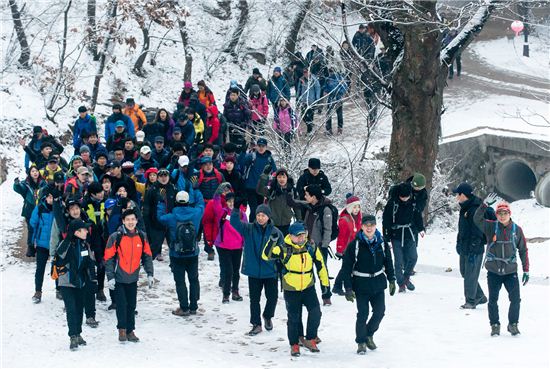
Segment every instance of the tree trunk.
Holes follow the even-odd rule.
[[[96,31],[97,33],[96,24],[96,0],[88,0],[87,3],[88,32],[88,49],[92,55],[94,61],[98,61],[99,59],[97,39]]]
[[[72,4],[72,0],[69,0],[66,6],[64,11],[63,26],[63,33],[62,44],[59,56],[59,68],[57,72],[56,82],[55,82],[52,95],[49,103],[47,107],[48,110],[53,110],[56,101],[61,92],[61,90],[64,86],[65,82],[65,68],[66,52],[67,44],[68,22],[68,14]]]
[[[100,83],[103,76],[104,71],[106,64],[113,36],[117,28],[116,23],[117,8],[118,0],[111,0],[110,5],[109,18],[108,22],[113,22],[109,25],[109,29],[107,37],[105,39],[102,50],[100,54],[99,60],[100,62],[94,80],[91,105],[91,110],[94,111],[96,106],[99,92]]]
[[[227,47],[224,52],[228,53],[235,57],[237,56],[236,52],[236,48],[238,44],[245,27],[248,20],[248,15],[249,11],[248,4],[246,0],[239,0],[238,8],[240,9],[240,14],[237,26],[232,35],[229,43]]]
[[[21,15],[18,8],[17,4],[15,0],[9,0],[10,10],[11,8],[12,17],[17,36],[20,46],[21,50],[21,54],[18,61],[21,66],[25,68],[29,68],[30,53],[30,49],[27,40],[23,25],[21,19]]]
[[[148,54],[149,53],[150,43],[149,27],[144,25],[140,26],[143,36],[143,45],[142,50],[138,58],[135,63],[133,68],[133,72],[140,77],[144,76],[145,73],[143,69],[143,65]]]
[[[312,0],[306,0],[303,4],[301,10],[296,16],[290,28],[290,30],[285,43],[285,52],[290,60],[295,60],[295,52],[297,40],[301,28],[306,16],[312,5]]]
[[[179,24],[179,28],[184,50],[185,59],[184,76],[183,75],[184,81],[190,81],[192,76],[192,66],[193,60],[191,52],[189,45],[188,34],[186,26],[186,21],[180,19]]]

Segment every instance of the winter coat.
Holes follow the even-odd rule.
[[[346,81],[343,76],[337,73],[333,73],[328,76],[325,82],[324,91],[325,94],[328,94],[328,104],[339,102],[343,99],[349,87]]]
[[[115,233],[111,234],[107,242],[105,253],[105,273],[109,281],[114,278],[116,282],[128,284],[137,282],[139,278],[139,274],[140,264],[142,264],[144,269],[148,276],[153,276],[154,272],[151,249],[144,233],[136,229],[131,233],[127,230],[125,226],[121,226]],[[117,237],[121,237],[120,241],[120,245],[116,245]]]
[[[518,268],[516,253],[519,254],[522,265],[523,272],[529,272],[529,261],[527,244],[525,238],[522,228],[511,220],[507,226],[497,221],[484,219],[487,204],[481,204],[477,209],[474,215],[474,222],[479,229],[484,233],[487,241],[485,268],[490,272],[500,275],[506,275],[516,273]]]
[[[41,145],[46,142],[51,143],[54,149],[60,153],[64,152],[64,147],[58,141],[55,137],[48,135],[47,131],[43,129],[43,135],[41,139],[39,139],[35,135],[31,140],[24,148],[25,153],[26,153],[24,162],[26,171],[28,170],[32,161],[41,154],[40,151]]]
[[[285,189],[281,188],[276,179],[269,176],[271,175],[261,174],[256,190],[258,194],[265,197],[272,212],[271,219],[275,226],[289,226],[291,223],[293,218],[300,219],[301,213],[298,207],[292,207],[288,205],[288,196],[290,196],[296,200],[298,196],[291,177],[289,177]],[[270,178],[272,178],[270,183]]]
[[[243,259],[242,268],[242,273],[250,277],[261,279],[272,278],[276,278],[277,274],[276,267],[274,261],[267,261],[262,258],[262,253],[271,236],[278,237],[281,241],[283,237],[282,233],[272,224],[271,220],[264,226],[259,225],[256,221],[252,223],[247,223],[241,219],[241,211],[236,208],[231,212],[230,219],[230,223],[235,229],[244,239]]]
[[[279,133],[284,134],[295,131],[297,127],[297,122],[295,113],[293,109],[289,106],[283,109],[282,107],[278,106],[274,109],[274,116],[273,127],[274,131]]]
[[[98,142],[97,143],[93,145],[89,143],[86,145],[89,147],[90,151],[90,157],[93,159],[95,159],[96,155],[101,152],[108,154],[108,151],[104,145]]]
[[[195,130],[193,122],[189,120],[186,120],[183,124],[177,123],[175,127],[180,127],[182,132],[182,135],[186,149],[188,150],[192,146],[195,141]]]
[[[44,178],[45,181],[49,183],[53,183],[55,173],[63,171],[60,165],[59,167],[59,164],[55,170],[50,170],[47,166],[42,169],[39,171],[42,178]]]
[[[87,242],[78,238],[73,235],[64,239],[56,249],[57,260],[56,265],[65,271],[60,273],[57,281],[59,287],[83,288],[87,281],[96,281],[95,264],[91,251]]]
[[[237,250],[243,248],[244,240],[240,233],[230,224],[231,209],[227,207],[222,207],[221,197],[217,194],[209,204],[212,204],[215,222],[218,226],[214,243],[218,247],[230,250]],[[240,211],[241,217],[241,222],[247,223],[246,212]]]
[[[195,116],[192,122],[194,128],[195,136],[194,142],[198,144],[200,144],[204,142],[204,133],[205,127],[203,121],[199,115],[199,114],[195,113]]]
[[[361,231],[361,223],[362,215],[360,211],[355,217],[351,214],[345,209],[340,213],[338,221],[339,233],[337,238],[336,247],[336,254],[344,254],[345,250],[347,246],[356,236],[357,232]]]
[[[34,209],[32,213],[30,221],[30,225],[32,228],[32,244],[49,250],[50,246],[50,241],[53,219],[54,221],[54,216],[52,206],[46,204],[45,198],[42,198],[39,203]]]
[[[200,103],[204,105],[207,109],[211,106],[215,106],[215,104],[216,104],[214,95],[210,90],[206,91],[201,91],[199,90],[197,94]]]
[[[321,188],[323,196],[328,196],[332,193],[332,188],[328,178],[322,170],[318,173],[317,177],[312,175],[307,168],[306,168],[301,175],[298,180],[296,187],[302,201],[305,197],[305,188],[310,185],[319,185]]]
[[[411,196],[408,201],[404,202],[398,198],[389,199],[383,211],[383,230],[385,238],[389,240],[397,240],[402,241],[411,239],[415,243],[417,235],[422,229],[418,229],[422,223],[420,212],[415,211],[414,204]]]
[[[380,232],[376,229],[373,239],[369,241],[363,231],[358,232],[356,236],[347,246],[343,258],[341,272],[340,272],[343,277],[344,287],[346,291],[352,290],[357,294],[374,294],[387,289],[387,281],[395,281],[395,276],[392,255],[389,245],[385,243]],[[354,275],[354,272],[371,274],[372,275],[382,270],[385,272],[373,277]]]
[[[479,255],[484,253],[485,236],[481,230],[474,224],[474,216],[475,212],[482,202],[480,198],[473,196],[461,204],[460,205],[457,239],[456,246],[457,253],[464,255],[475,254]]]
[[[362,33],[358,31],[354,35],[352,41],[352,45],[356,48],[360,55],[364,56],[368,60],[372,60],[374,57],[375,46],[371,37],[366,33]]]
[[[106,147],[106,149],[110,152],[111,152],[117,149],[124,149],[124,143],[125,141],[129,136],[125,130],[124,132],[118,133],[116,132],[107,138]]]
[[[154,142],[155,138],[158,136],[168,139],[166,136],[168,130],[164,123],[156,121],[149,123],[143,127],[143,131],[145,134],[145,140],[150,142]]]
[[[158,169],[159,167],[160,169],[159,163],[154,159],[152,155],[149,159],[145,159],[142,155],[134,162],[134,171],[135,173],[139,171],[140,170],[146,171],[148,169],[153,167]]]
[[[138,105],[136,103],[133,108],[127,107],[126,106],[123,110],[123,114],[127,115],[131,120],[133,123],[135,133],[136,132],[144,127],[147,123],[147,119],[145,115]]]
[[[244,165],[245,163],[245,188],[255,190],[261,175],[266,165],[271,165],[271,172],[275,172],[277,169],[275,162],[270,151],[266,150],[263,154],[256,152],[248,153],[245,158]]]
[[[235,102],[229,101],[224,104],[224,110],[223,114],[229,123],[231,123],[239,127],[244,128],[246,127],[251,117],[251,113],[247,105],[247,103],[243,103],[238,100]]]
[[[213,168],[212,172],[208,173],[201,169],[199,173],[198,180],[198,188],[202,194],[205,200],[211,200],[214,196],[214,194],[219,185],[224,182],[223,176],[217,169]]]
[[[278,105],[280,97],[284,97],[286,100],[290,101],[290,86],[286,79],[282,75],[278,77],[272,76],[269,81],[267,87],[266,95],[270,102],[274,105]]]
[[[318,78],[314,74],[310,74],[309,78],[302,76],[299,80],[297,86],[296,92],[297,100],[298,104],[309,106],[314,105],[320,99],[321,93],[321,89],[320,84]]]
[[[251,117],[252,121],[257,122],[264,120],[268,116],[269,110],[268,100],[266,96],[262,91],[258,97],[250,97],[249,100],[250,109],[251,113]]]
[[[245,189],[244,181],[240,173],[238,172],[235,166],[233,170],[230,174],[226,169],[221,169],[220,171],[224,177],[225,181],[231,183],[232,189],[235,194],[235,203],[242,203],[246,200]]]
[[[27,219],[31,218],[33,211],[38,203],[40,198],[40,190],[47,186],[47,182],[40,177],[36,183],[29,175],[24,181],[20,182],[21,181],[14,182],[13,186],[13,190],[22,196],[24,200],[21,215]]]
[[[75,151],[79,149],[82,144],[82,134],[86,133],[97,132],[96,118],[92,115],[88,114],[83,119],[79,117],[75,121],[73,129],[73,146],[75,149]]]
[[[221,142],[220,130],[221,126],[220,121],[218,117],[219,112],[216,105],[212,105],[207,108],[207,112],[211,114],[211,116],[207,118],[205,130],[205,140],[209,143],[215,145],[219,145]]]
[[[170,234],[170,241],[169,245],[170,249],[169,256],[177,258],[194,257],[199,254],[199,248],[197,243],[194,253],[189,255],[176,252],[173,248],[173,243],[176,239],[177,222],[182,222],[191,221],[194,226],[196,234],[196,238],[198,241],[198,234],[200,227],[201,219],[203,215],[205,206],[203,201],[199,201],[193,205],[195,206],[176,206],[173,208],[171,213],[167,213],[163,202],[159,202],[157,209],[157,217],[162,224],[167,227]]]
[[[103,257],[106,239],[104,237],[107,226],[107,221],[105,207],[104,208],[105,202],[104,200],[99,201],[88,194],[84,197],[82,209],[85,213],[88,220],[91,224],[91,230],[89,234],[90,246],[93,251],[98,255],[102,255]]]
[[[271,241],[266,245],[262,253],[262,260],[280,260],[282,264],[282,288],[286,291],[302,291],[314,286],[315,282],[313,267],[315,265],[322,286],[328,288],[329,284],[328,274],[322,254],[319,249],[312,244],[305,243],[302,245],[298,245],[292,242],[290,235],[287,235],[284,239],[284,245],[279,245],[275,242]]]
[[[155,160],[158,164],[158,168],[166,168],[170,161],[170,153],[167,149],[163,148],[160,152],[155,149],[157,148],[153,148],[151,152],[151,158]]]
[[[183,104],[183,106],[188,107],[190,99],[193,94],[196,94],[196,92],[192,87],[189,92],[186,92],[185,89],[182,89],[182,91],[179,96],[178,101],[178,103]]]
[[[64,197],[66,197],[70,196],[75,197],[82,198],[87,189],[88,185],[88,183],[82,183],[76,176],[69,179],[65,182],[64,193]]]
[[[314,242],[315,246],[328,248],[331,241],[332,223],[332,211],[327,205],[331,204],[331,202],[328,198],[324,197],[315,205],[311,205],[307,206],[304,221],[308,231],[310,241]],[[322,216],[323,221],[320,220]]]
[[[265,80],[261,74],[260,74],[259,78],[261,78],[261,80],[257,79],[252,75],[248,78],[245,84],[244,89],[244,93],[248,93],[252,86],[256,84],[259,86],[261,91],[265,92],[267,88],[267,85]]]
[[[105,133],[104,137],[108,140],[108,138],[112,136],[116,131],[115,126],[116,123],[119,119],[125,123],[125,128],[124,132],[134,139],[135,135],[135,130],[133,122],[130,117],[122,113],[112,113],[107,119],[105,123]]]

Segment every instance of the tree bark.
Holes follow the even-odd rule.
[[[48,110],[52,110],[58,97],[65,82],[65,68],[66,52],[67,44],[68,22],[68,14],[72,4],[72,0],[69,0],[66,6],[64,11],[63,26],[63,31],[62,44],[59,56],[59,68],[57,72],[56,82],[55,82],[52,96],[49,103],[47,107]]]
[[[29,68],[30,50],[24,29],[21,19],[21,15],[18,8],[17,4],[15,0],[9,0],[9,3],[14,24],[14,26],[20,46],[21,50],[21,54],[18,60],[20,66],[25,68]]]
[[[186,21],[182,20],[179,20],[179,28],[184,50],[185,59],[184,76],[184,81],[190,81],[192,76],[192,66],[193,60],[191,52],[189,45],[188,34],[186,26]]]
[[[285,42],[285,52],[290,60],[295,60],[295,54],[297,39],[306,16],[312,5],[312,0],[306,0],[302,5],[300,12],[296,16],[290,28],[289,33]]]
[[[98,61],[99,59],[97,39],[96,31],[97,33],[96,24],[96,0],[88,0],[87,3],[88,32],[88,49],[92,55],[94,61]]]
[[[236,48],[238,44],[245,27],[248,20],[248,15],[249,11],[248,4],[246,0],[239,0],[239,4],[238,7],[240,11],[240,15],[239,17],[237,26],[232,35],[229,43],[224,52],[228,53],[235,57],[237,56],[236,52]]]
[[[149,52],[150,47],[150,43],[149,26],[144,25],[140,26],[143,36],[143,43],[142,50],[139,56],[134,65],[133,70],[136,75],[140,76],[144,76],[143,65],[147,56]]]

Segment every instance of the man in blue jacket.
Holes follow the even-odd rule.
[[[246,155],[244,161],[245,170],[244,175],[247,201],[250,208],[249,222],[253,222],[255,218],[255,210],[257,206],[263,202],[263,197],[257,193],[256,188],[259,180],[262,173],[270,174],[276,171],[277,169],[276,165],[271,153],[267,148],[267,140],[264,138],[259,138],[257,142],[256,150]]]
[[[88,114],[87,108],[84,106],[80,106],[78,109],[79,116],[76,120],[74,124],[73,133],[73,146],[75,151],[75,155],[78,154],[80,147],[82,144],[82,136],[84,133],[89,134],[93,132],[97,132],[96,122],[96,118],[92,115]]]
[[[282,73],[282,68],[278,66],[273,69],[273,74],[268,83],[266,95],[274,108],[278,106],[279,101],[281,97],[283,97],[290,102],[290,84],[281,73]]]
[[[297,103],[300,107],[301,115],[307,126],[307,133],[311,133],[313,129],[314,109],[321,96],[321,87],[318,79],[314,74],[310,73],[309,68],[304,68],[302,77],[297,81],[296,93]]]
[[[342,134],[343,124],[343,102],[344,96],[348,89],[347,83],[343,76],[335,71],[333,68],[329,68],[329,74],[325,86],[325,92],[328,96],[328,106],[327,113],[326,130],[329,135],[333,135],[332,126],[332,115],[334,111],[336,111],[338,127],[338,135]]]
[[[193,191],[194,199],[190,199],[189,193],[185,191],[180,191],[176,194],[175,205],[171,213],[166,214],[166,207],[164,202],[159,202],[157,209],[157,218],[162,224],[168,228],[170,237],[169,244],[170,267],[173,274],[176,285],[176,290],[179,302],[179,307],[171,313],[177,316],[187,316],[196,314],[198,307],[197,303],[200,297],[200,288],[198,274],[198,261],[199,249],[197,241],[200,224],[204,211],[204,202],[200,191]],[[185,277],[186,273],[189,281],[189,292],[185,281]],[[189,205],[194,203],[194,207]]]
[[[135,130],[134,125],[130,117],[122,113],[122,105],[117,103],[113,105],[112,109],[113,113],[108,117],[105,123],[105,134],[104,138],[106,140],[115,133],[115,128],[116,122],[120,120],[120,121],[124,122],[125,128],[126,133],[133,138],[135,137]]]
[[[244,254],[242,266],[242,273],[248,276],[248,280],[250,301],[250,312],[251,316],[250,321],[252,328],[248,335],[253,336],[262,332],[262,325],[260,315],[261,308],[260,303],[261,293],[264,288],[267,301],[263,312],[264,324],[265,329],[269,331],[273,329],[272,318],[274,315],[278,297],[277,284],[277,272],[275,262],[263,260],[261,256],[264,248],[270,238],[278,240],[282,246],[283,235],[273,224],[270,219],[271,215],[271,209],[263,203],[256,208],[256,217],[254,223],[249,223],[241,221],[240,216],[240,203],[236,203],[230,217],[230,224],[241,234],[244,239]]]

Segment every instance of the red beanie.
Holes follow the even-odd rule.
[[[145,178],[148,180],[149,175],[152,173],[158,174],[158,169],[154,167],[150,167],[152,168],[147,169],[144,174]]]
[[[497,205],[497,207],[496,212],[498,213],[500,211],[507,211],[511,216],[511,210],[508,203],[504,202],[502,202]]]

